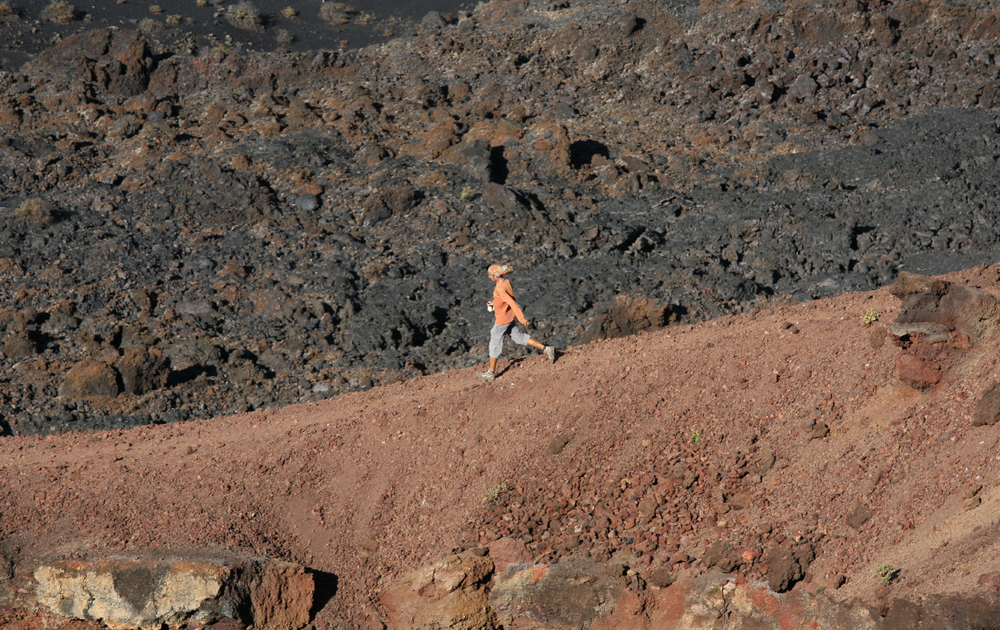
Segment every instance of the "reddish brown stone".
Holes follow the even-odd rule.
[[[116,396],[119,392],[117,373],[112,367],[103,362],[91,359],[86,359],[79,362],[72,367],[66,376],[60,394],[68,398],[75,399],[99,396]]]
[[[899,355],[896,360],[896,365],[900,380],[908,385],[917,389],[925,389],[941,383],[943,376],[940,368],[927,360],[918,357],[912,354],[905,353]]]
[[[166,386],[170,372],[169,361],[158,349],[139,346],[128,349],[116,365],[121,374],[125,391],[131,394],[140,395]]]

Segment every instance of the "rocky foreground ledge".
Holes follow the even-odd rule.
[[[649,584],[621,562],[596,563],[586,558],[574,558],[552,566],[512,561],[509,556],[495,563],[488,548],[465,553],[449,556],[404,577],[399,586],[382,596],[389,614],[388,628],[403,630],[441,628],[464,630],[532,629],[537,630],[716,630],[739,628],[766,630],[846,629],[869,630],[932,628],[989,628],[1000,611],[999,602],[981,598],[934,597],[917,604],[899,598],[882,607],[856,603],[839,603],[818,591],[773,592],[767,584],[714,570],[695,577],[691,573]],[[511,549],[503,540],[495,546]]]
[[[44,610],[63,618],[98,621],[112,628],[193,627],[230,619],[260,630],[296,630],[308,624],[313,603],[314,581],[301,565],[227,552],[169,553],[146,552],[138,555],[111,555],[98,559],[53,561],[23,556],[8,544],[2,548],[6,576],[0,588],[0,605]]]

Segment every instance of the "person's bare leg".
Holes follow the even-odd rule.
[[[545,346],[533,338],[528,340],[527,345],[535,349],[544,350]]]
[[[491,357],[489,360],[489,371],[494,373],[496,375],[498,359],[496,358]]]

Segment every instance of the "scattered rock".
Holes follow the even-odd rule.
[[[31,340],[28,334],[24,333],[16,333],[3,342],[3,350],[4,356],[15,361],[28,358],[37,352],[37,348],[35,342]]]
[[[896,357],[896,368],[901,381],[917,389],[924,389],[932,387],[940,383],[944,377],[941,367],[931,360],[909,353],[902,353]]]
[[[554,436],[549,442],[546,450],[549,454],[554,455],[559,454],[572,439],[572,435],[564,433]]]
[[[667,569],[661,568],[651,573],[648,578],[648,582],[653,585],[660,588],[665,588],[671,585],[675,579],[671,571]]]
[[[859,503],[849,516],[846,518],[846,522],[851,529],[859,530],[873,515],[872,511],[864,503]]]
[[[977,402],[973,414],[973,426],[995,425],[1000,418],[1000,380],[989,386]]]
[[[709,568],[715,567],[724,572],[730,572],[736,567],[738,563],[735,551],[731,545],[727,543],[715,542],[706,550],[705,554],[702,558],[702,563]]]
[[[810,439],[820,439],[824,438],[828,436],[830,432],[828,425],[824,422],[816,422],[812,429],[810,436]]]
[[[967,8],[880,3],[733,11],[725,3],[692,13],[677,5],[498,1],[458,17],[430,17],[423,31],[374,49],[266,55],[227,45],[184,53],[153,18],[135,29],[71,35],[15,72],[6,72],[0,104],[0,173],[8,212],[0,214],[4,310],[38,309],[20,330],[10,317],[4,339],[24,336],[5,358],[0,431],[18,433],[131,426],[139,420],[203,417],[314,399],[478,362],[483,350],[469,331],[483,329],[480,265],[487,259],[521,260],[532,277],[521,287],[534,318],[560,347],[670,324],[715,320],[723,337],[727,315],[759,308],[763,300],[810,299],[887,285],[900,268],[944,272],[996,258],[996,154],[995,21]],[[692,561],[704,527],[759,531],[736,506],[750,506],[746,489],[771,467],[743,451],[728,464],[707,455],[712,447],[686,450],[675,463],[635,461],[637,471],[658,481],[602,479],[609,486],[525,488],[480,531],[517,536],[529,555],[550,558],[568,548],[596,557]],[[992,347],[971,318],[991,315],[959,300],[944,317],[899,322],[916,365],[911,382],[931,390],[935,368],[946,380],[956,361]],[[644,402],[677,386],[707,400],[758,387],[760,378],[715,382],[655,364],[637,385],[635,372],[580,390],[596,398],[594,424],[614,398],[642,388],[639,406],[655,416],[671,406]],[[119,367],[125,395],[90,406],[58,397],[63,372],[85,356]],[[766,441],[758,412],[742,405],[745,426],[729,433],[721,451]],[[791,396],[807,380],[772,364],[759,371],[769,391]],[[50,212],[29,230],[11,218],[25,198],[43,198]],[[546,456],[535,442],[535,454],[585,481],[611,472]],[[157,368],[141,369],[155,349],[170,357],[173,372],[162,390]],[[707,611],[728,610],[720,581],[705,598]],[[608,431],[605,453],[641,439]],[[918,289],[937,308],[958,290]],[[54,304],[71,294],[77,303],[74,314],[56,318]],[[329,6],[325,20],[354,19],[353,9]],[[402,182],[416,182],[424,192],[393,199]],[[839,395],[825,421],[852,411]],[[135,287],[155,288],[155,301],[132,297]],[[148,358],[121,356],[135,346],[150,349]],[[643,538],[646,521],[656,521],[658,539]],[[619,293],[634,301],[613,314]],[[804,324],[790,345],[817,330]],[[39,515],[61,509],[38,500]],[[714,30],[721,16],[728,29],[722,38]]]
[[[86,359],[75,364],[65,376],[59,395],[72,399],[79,399],[100,396],[117,396],[120,391],[118,381],[118,375],[114,368],[103,362],[91,359]]]
[[[127,349],[116,364],[117,369],[121,376],[124,390],[127,394],[140,395],[167,386],[170,371],[169,361],[159,349],[142,346]]]

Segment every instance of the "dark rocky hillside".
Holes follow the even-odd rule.
[[[318,399],[485,360],[490,286],[483,270],[493,261],[516,264],[515,285],[539,336],[560,346],[754,309],[777,301],[809,299],[886,285],[901,269],[933,274],[995,260],[998,248],[1000,17],[991,3],[837,3],[539,2],[495,0],[474,10],[424,18],[414,34],[366,49],[257,54],[242,48],[184,48],[155,29],[97,29],[67,37],[15,71],[0,73],[0,268],[3,358],[0,362],[0,429],[16,434],[161,423]]]

